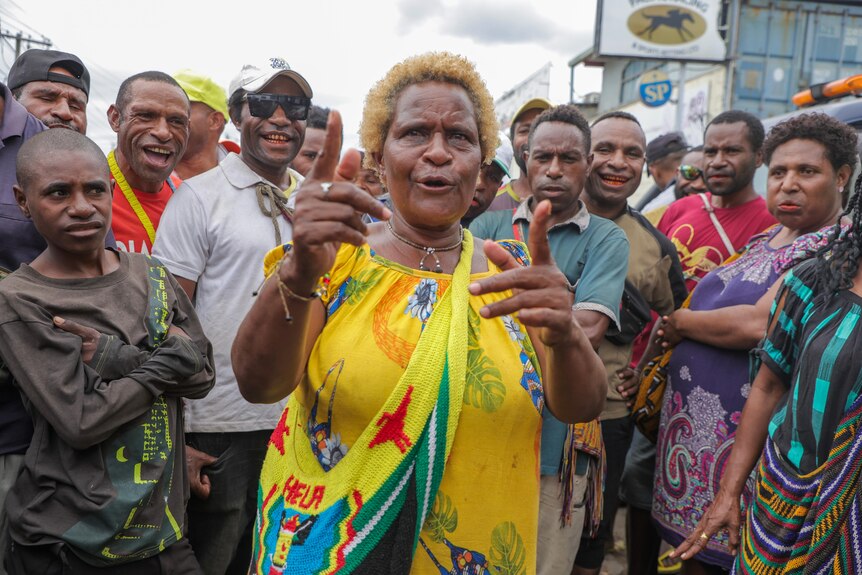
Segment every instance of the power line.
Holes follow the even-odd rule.
[[[0,7],[0,13],[3,17],[2,24],[10,22],[18,30],[11,30],[0,25],[0,40],[6,41],[14,49],[14,60],[26,49],[36,46],[47,49],[52,46],[51,40],[13,15],[5,6]],[[20,11],[20,7],[12,0],[5,0],[10,3]],[[34,39],[33,34],[37,35]]]
[[[23,18],[23,10],[19,4],[14,0],[4,0],[3,4],[0,7],[0,14],[1,14],[11,21],[16,28],[31,35],[40,36],[45,40],[48,40],[40,32],[25,22]],[[9,9],[10,5],[15,11]]]
[[[43,40],[37,40],[28,35],[25,39],[22,32],[12,33],[0,29],[0,39],[8,41],[15,51],[15,59],[26,49],[31,49],[34,45],[40,47],[47,49],[51,47],[52,45],[51,41],[46,38]],[[12,43],[14,40],[14,46]]]

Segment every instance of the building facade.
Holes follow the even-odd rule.
[[[791,99],[794,94],[810,86],[862,73],[862,1],[721,0],[719,30],[727,46],[728,60],[717,63],[682,63],[677,61],[638,59],[601,56],[594,47],[568,62],[574,76],[576,66],[601,66],[604,72],[597,113],[623,109],[634,114],[642,121],[648,139],[676,129],[683,131],[692,144],[701,143],[703,129],[711,118],[726,109],[742,109],[763,118],[779,115],[794,109]],[[642,74],[654,70],[664,71],[675,86],[671,102],[660,107],[650,108],[640,102],[638,87]],[[681,113],[676,109],[680,99],[679,78],[684,82]]]

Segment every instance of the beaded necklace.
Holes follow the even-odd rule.
[[[435,266],[433,271],[436,273],[442,273],[443,269],[440,261],[436,254],[438,252],[444,252],[453,250],[457,248],[463,243],[464,233],[464,228],[460,226],[459,240],[451,245],[438,248],[421,245],[406,238],[398,234],[394,229],[390,221],[387,221],[387,225],[390,231],[396,239],[414,248],[425,252],[419,262],[418,270],[423,271],[429,271],[424,264],[425,260],[428,256],[432,256],[435,261]]]

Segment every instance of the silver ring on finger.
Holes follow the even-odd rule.
[[[333,183],[331,182],[321,182],[320,186],[323,192],[325,198],[328,194]]]

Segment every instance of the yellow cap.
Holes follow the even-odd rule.
[[[537,97],[538,98],[533,98],[525,102],[515,113],[512,118],[513,125],[518,119],[522,115],[529,110],[538,109],[543,111],[553,107],[553,104],[545,98]]]
[[[224,89],[208,77],[194,73],[193,71],[186,69],[178,72],[173,75],[174,78],[188,95],[190,101],[202,103],[219,112],[224,116],[226,121],[229,121],[229,117],[227,105],[227,97]]]

